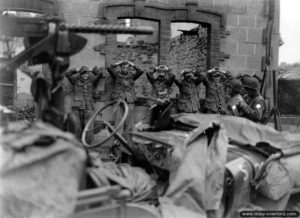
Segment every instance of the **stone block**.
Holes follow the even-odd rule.
[[[245,14],[247,11],[247,0],[230,0],[230,8],[231,8],[230,12],[232,13],[241,14]]]
[[[247,59],[247,69],[252,70],[261,70],[262,62],[262,57],[258,56],[248,56]]]
[[[76,2],[72,2],[72,14],[75,16],[89,16],[90,12],[89,10],[90,6],[90,3]]]
[[[211,0],[201,0],[199,1],[198,2],[198,7],[211,8],[213,8],[213,1]]]
[[[266,52],[266,47],[264,45],[260,44],[255,44],[255,55],[258,56],[264,56]]]
[[[97,19],[96,18],[86,17],[79,17],[79,24],[82,25],[93,25]]]
[[[91,2],[93,3],[90,3],[89,14],[90,17],[98,17],[99,15],[99,10],[98,12],[99,8],[99,3],[95,2]]]
[[[236,55],[234,56],[235,55],[231,56],[229,60],[228,61],[228,66],[230,66],[230,68],[236,70],[241,69],[245,69],[246,65],[246,56],[238,56]]]
[[[253,15],[239,15],[239,19],[237,20],[239,20],[238,25],[242,27],[255,27],[256,23],[255,16]]]
[[[261,28],[249,28],[247,32],[247,41],[249,42],[258,43],[262,43],[263,41],[263,29]]]
[[[260,28],[266,28],[267,24],[267,17],[259,16],[260,15],[256,16],[255,15],[256,21],[255,27]]]
[[[230,26],[237,26],[238,24],[238,15],[229,14],[228,16],[227,14],[227,25]]]
[[[230,0],[213,0],[214,5],[214,9],[220,11],[224,13],[228,13],[230,10]]]
[[[61,1],[59,3],[59,13],[65,15],[72,15],[72,4],[71,2]]]
[[[243,74],[253,75],[254,74],[252,70],[235,70],[235,76],[237,76]]]
[[[238,54],[241,55],[254,55],[254,47],[255,45],[251,43],[238,43]]]
[[[64,17],[67,23],[70,24],[79,25],[79,17],[75,16],[71,15],[73,16],[66,16]]]
[[[226,40],[222,40],[220,44],[220,50],[227,53],[231,55],[236,55],[237,53],[237,46],[238,42],[230,41]]]
[[[248,0],[247,3],[247,13],[250,15],[258,15],[263,16],[264,14],[264,9],[266,1],[264,0]]]
[[[229,35],[230,39],[232,39],[240,41],[246,41],[247,37],[246,39],[247,35],[247,28],[239,27],[233,27],[230,30],[231,34],[230,37]]]
[[[257,75],[259,78],[263,79],[264,74],[263,70],[262,72],[261,69],[259,70],[255,70],[253,71],[253,75]]]

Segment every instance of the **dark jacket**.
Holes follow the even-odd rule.
[[[194,78],[192,82],[189,82],[184,79],[180,81],[176,78],[175,81],[176,85],[179,87],[180,95],[177,106],[179,111],[182,112],[192,113],[193,112],[199,112],[200,108],[200,101],[198,93],[197,86],[201,83],[201,79],[196,77],[197,78]]]
[[[251,120],[255,122],[262,122],[262,120],[264,117],[266,106],[264,98],[259,94],[257,96],[250,98],[247,101],[247,103],[241,104],[239,106],[240,109],[243,113],[243,117],[244,117]]]
[[[138,79],[143,73],[143,70],[135,66],[134,65],[135,71],[136,72],[129,72],[125,75],[116,69],[117,66],[113,65],[107,68],[107,69],[111,76],[114,80],[114,87],[112,91],[112,97],[111,95],[112,100],[122,99],[126,101],[128,103],[134,103],[136,100],[136,95],[134,81]]]
[[[172,85],[173,84],[175,79],[175,75],[171,72],[168,72],[166,76],[163,80],[160,80],[156,78],[154,78],[153,71],[149,71],[151,72],[147,72],[146,75],[148,80],[152,86],[151,97],[149,97],[153,100],[155,100],[158,96],[158,92],[167,89],[169,94],[170,95],[172,91],[171,89]]]
[[[89,77],[85,80],[82,79],[81,76],[77,70],[70,70],[65,73],[65,74],[67,78],[73,86],[73,91],[71,97],[71,106],[75,109],[87,109],[92,110],[94,109],[93,98],[92,98],[95,85],[102,76],[102,70],[92,71],[94,72],[89,72]]]
[[[208,112],[217,113],[222,113],[221,111],[226,108],[226,99],[228,99],[228,96],[226,96],[226,86],[228,82],[231,78],[231,76],[225,74],[223,78],[220,80],[219,84],[216,84],[210,74],[202,74],[202,81],[203,83],[206,87],[206,98],[204,107]]]
[[[227,107],[225,112],[227,112],[224,114],[234,116],[241,116],[242,114],[242,112],[239,107],[239,103],[241,100],[241,98],[243,102],[244,101],[243,97],[239,94],[235,94],[237,95],[232,96],[229,100],[227,104]]]

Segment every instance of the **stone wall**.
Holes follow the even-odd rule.
[[[208,43],[207,36],[207,29],[205,28],[199,27],[185,32],[178,36],[172,39],[170,45],[170,54],[171,58],[169,66],[176,72],[181,72],[185,68],[190,68],[194,70],[205,71],[207,68],[207,41]]]

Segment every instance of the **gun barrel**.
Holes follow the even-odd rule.
[[[89,25],[85,26],[81,25],[74,25],[66,24],[65,26],[70,32],[85,33],[94,33],[113,34],[142,34],[149,35],[153,34],[154,30],[152,29],[154,28],[142,26],[140,27],[129,27],[118,25]]]

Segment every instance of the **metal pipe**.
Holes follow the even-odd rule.
[[[120,25],[75,25],[65,24],[65,28],[71,32],[84,33],[92,33],[119,34],[141,34],[150,35],[154,32],[153,28],[149,27],[141,26],[143,27],[128,27]]]

